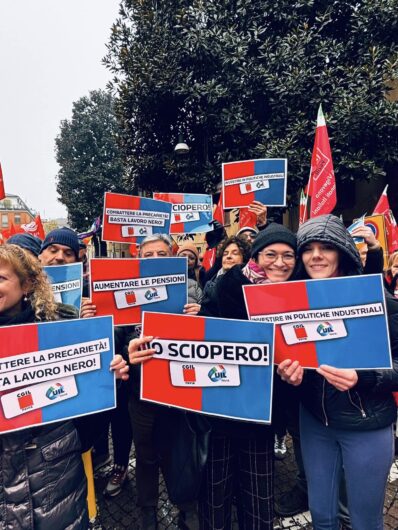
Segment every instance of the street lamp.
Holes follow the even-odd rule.
[[[174,152],[178,155],[184,155],[188,154],[190,149],[188,145],[185,142],[181,133],[178,137],[178,142],[176,145],[174,149]]]

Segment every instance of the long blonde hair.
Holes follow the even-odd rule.
[[[40,264],[29,252],[14,244],[7,244],[0,247],[0,262],[4,263],[10,266],[19,279],[21,286],[26,288],[26,295],[34,311],[36,319],[40,321],[55,320],[57,315],[57,305],[55,301],[50,283]]]

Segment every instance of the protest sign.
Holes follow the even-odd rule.
[[[102,240],[125,243],[141,243],[144,238],[155,233],[170,234],[171,210],[172,207],[170,203],[142,197],[106,192],[104,199],[103,224]]]
[[[384,215],[379,214],[375,214],[364,218],[364,224],[372,230],[376,238],[379,242],[383,250],[384,262],[384,268],[387,268],[388,264],[388,257],[389,253],[388,248],[388,244],[386,232],[385,219]]]
[[[273,342],[274,326],[270,324],[260,324],[249,321],[143,312],[143,335],[155,337],[150,346],[157,350],[153,359],[144,363],[142,369],[141,399],[206,414],[269,424],[271,420],[273,374]]]
[[[141,323],[141,310],[152,311],[162,311],[170,313],[182,313],[184,306],[187,302],[187,259],[183,257],[166,257],[164,258],[125,259],[94,259],[90,260],[91,282],[91,298],[97,309],[97,315],[114,315],[115,325],[129,325]]]
[[[172,213],[170,234],[191,234],[208,232],[214,228],[210,224],[213,219],[213,208],[211,195],[199,194],[167,193],[153,193],[154,199],[170,202],[172,205]]]
[[[362,216],[362,217],[356,220],[348,227],[347,226],[347,230],[351,235],[356,245],[364,243],[364,238],[362,237],[354,236],[353,233],[357,228],[361,228],[365,226],[365,216]]]
[[[286,206],[286,198],[287,159],[259,159],[257,160],[251,160],[226,163],[222,165],[224,208],[227,209],[248,207],[254,200],[259,201],[268,206]]]
[[[382,276],[377,274],[364,276],[296,281],[292,282],[245,286],[243,287],[247,310],[250,318],[256,321],[272,322],[276,323],[275,340],[275,361],[278,365],[284,359],[298,360],[303,367],[315,368],[322,364],[326,364],[339,368],[366,369],[391,368],[391,357]]]
[[[82,263],[75,263],[71,264],[54,266],[43,267],[52,285],[52,289],[56,302],[73,305],[80,311],[83,284],[82,277]]]
[[[0,432],[8,432],[107,410],[116,406],[114,374],[108,369],[114,353],[113,332],[113,324],[111,316],[89,319],[63,321],[0,327]]]

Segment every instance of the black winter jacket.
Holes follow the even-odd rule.
[[[306,409],[324,424],[334,428],[363,431],[382,428],[392,424],[396,419],[396,406],[392,396],[392,391],[398,390],[398,301],[386,292],[386,301],[390,339],[393,361],[393,370],[357,370],[358,376],[358,382],[350,391],[341,392],[331,385],[315,371],[306,370],[301,388],[302,402]],[[351,275],[360,273],[361,268],[359,255],[354,243],[341,221],[332,215],[315,217],[300,227],[298,234],[298,251],[299,257],[305,245],[313,241],[318,241],[334,244],[340,251],[341,261],[347,267]]]
[[[86,479],[82,464],[80,439],[72,421],[55,423],[40,427],[31,428],[16,432],[0,435],[0,530],[10,530],[88,530]],[[3,316],[0,325],[28,323],[35,321],[33,311],[27,307],[16,322],[5,322]],[[59,319],[78,317],[71,306],[59,305]]]
[[[217,277],[211,286],[211,296],[206,297],[206,292],[209,284],[206,284],[201,308],[200,315],[224,318],[247,320],[248,318],[245,306],[242,286],[252,284],[242,272],[241,266],[236,265],[221,275]],[[273,432],[269,426],[252,422],[242,421],[230,419],[224,419],[208,416],[208,419],[211,425],[213,433],[236,438],[248,438],[253,439],[273,436]],[[257,397],[253,395],[253,400]]]
[[[386,293],[387,310],[394,370],[358,370],[359,381],[350,391],[342,392],[331,385],[321,376],[314,371],[306,370],[302,386],[302,402],[305,408],[309,411],[323,423],[331,427],[349,430],[372,430],[385,427],[395,422],[397,415],[397,410],[395,402],[392,396],[392,392],[398,390],[398,300],[393,298],[390,294]]]

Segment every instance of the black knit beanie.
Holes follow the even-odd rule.
[[[77,260],[79,259],[79,240],[77,234],[71,228],[63,227],[65,228],[55,229],[48,233],[41,246],[40,253],[41,253],[49,246],[53,244],[58,244],[66,246],[72,249],[75,255]]]
[[[291,230],[280,224],[276,223],[272,223],[265,228],[266,229],[260,231],[257,235],[252,244],[251,257],[255,259],[260,251],[264,248],[272,244],[277,243],[284,243],[290,246],[296,253],[297,241],[296,236]]]

